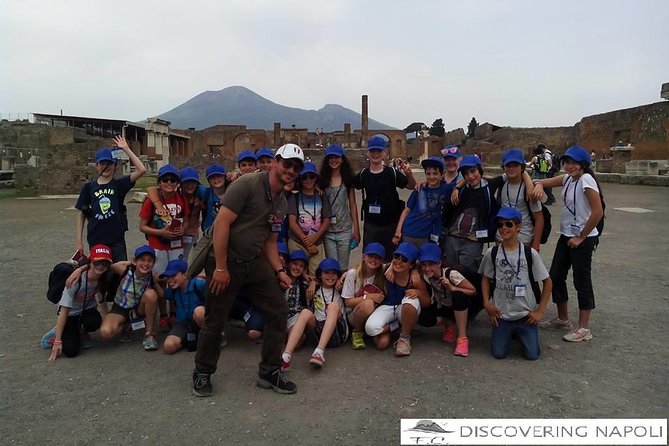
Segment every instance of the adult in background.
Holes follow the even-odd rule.
[[[117,159],[113,157],[111,148],[100,148],[96,153],[96,167],[98,174],[97,178],[83,186],[75,206],[79,211],[76,216],[76,236],[75,251],[83,251],[83,239],[84,221],[87,220],[87,240],[89,247],[99,244],[105,245],[111,249],[113,262],[127,260],[127,254],[125,240],[125,233],[128,229],[127,220],[124,203],[125,196],[134,186],[136,181],[147,171],[144,165],[129,147],[125,139],[121,136],[116,136],[113,141],[129,158],[137,170],[118,179],[114,178],[117,168]]]
[[[289,288],[291,281],[280,261],[277,245],[278,234],[287,209],[284,186],[296,180],[304,164],[304,155],[300,147],[294,144],[286,144],[278,149],[270,171],[245,174],[229,186],[221,201],[221,206],[213,226],[213,255],[208,257],[205,268],[209,286],[205,298],[205,322],[200,332],[193,376],[193,395],[204,397],[212,394],[210,375],[215,372],[220,354],[221,332],[235,297],[241,293],[261,312],[265,324],[257,384],[264,388],[272,388],[278,393],[288,394],[297,392],[297,385],[285,379],[281,371],[281,355],[285,341],[287,306],[281,288]]]
[[[539,144],[534,151],[534,156],[531,161],[533,168],[533,179],[543,179],[555,176],[552,172],[552,153],[543,144]],[[556,201],[551,188],[549,187],[544,189],[548,199],[545,204],[550,205],[554,204]]]
[[[380,243],[385,247],[386,261],[389,261],[395,247],[391,242],[401,213],[404,207],[404,203],[400,201],[397,188],[413,189],[417,185],[409,164],[399,160],[399,170],[384,164],[387,155],[386,142],[383,137],[378,135],[370,138],[367,145],[370,164],[369,168],[363,168],[354,178],[354,188],[363,190],[363,202],[361,208],[364,222],[363,229],[363,248],[374,241]]]

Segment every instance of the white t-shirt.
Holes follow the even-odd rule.
[[[542,208],[540,202],[531,200],[529,203],[530,211],[525,201],[525,186],[522,182],[516,185],[506,181],[501,189],[500,197],[502,206],[506,206],[518,209],[522,216],[521,229],[518,237],[521,243],[526,244],[532,244],[534,237],[534,226],[529,212],[540,212]],[[497,234],[497,240],[501,242],[501,237]]]
[[[595,180],[590,174],[584,173],[575,181],[567,174],[563,180],[562,198],[563,204],[560,223],[560,233],[569,237],[577,236],[584,227],[592,212],[592,210],[585,194],[585,189],[589,188],[599,193],[599,189]],[[586,236],[591,237],[599,235],[596,227]]]
[[[348,271],[345,278],[341,293],[341,297],[344,299],[347,299],[355,297],[356,292],[366,285],[374,283],[374,275],[368,278],[363,279],[361,284],[356,284],[356,269],[354,268]],[[353,309],[346,307],[347,313]]]
[[[526,258],[521,246],[511,251],[504,251],[501,244],[498,249],[496,260],[491,258],[492,247],[487,250],[478,272],[492,279],[496,279],[494,294],[491,298],[491,302],[500,310],[502,319],[510,321],[516,320],[526,316],[538,306],[531,286]],[[532,248],[532,270],[535,281],[541,282],[550,276],[539,254]],[[524,293],[516,293],[516,287],[524,285]]]
[[[314,315],[317,321],[326,321],[326,309],[329,304],[333,303],[337,303],[341,306],[343,305],[341,295],[335,288],[328,288],[318,287],[318,288],[314,296]]]
[[[75,316],[80,314],[85,310],[98,307],[95,295],[97,290],[97,282],[88,282],[87,274],[83,274],[81,277],[81,283],[76,282],[71,288],[64,288],[63,293],[58,305],[63,307],[70,308],[68,316]],[[84,300],[85,302],[85,309],[84,306]]]

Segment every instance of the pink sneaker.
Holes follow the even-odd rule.
[[[466,357],[468,356],[469,348],[469,342],[467,337],[458,337],[457,340],[454,352],[454,355],[459,356]]]
[[[319,369],[324,365],[325,359],[323,355],[318,353],[313,353],[310,360],[309,361],[310,366],[315,369]]]
[[[456,326],[452,325],[446,325],[443,332],[442,337],[442,342],[451,344],[456,341],[457,333]]]

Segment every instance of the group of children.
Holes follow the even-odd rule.
[[[426,181],[417,185],[409,166],[401,162],[398,169],[384,165],[387,153],[384,139],[375,135],[368,143],[370,166],[354,174],[341,145],[328,146],[321,168],[307,161],[289,195],[288,217],[283,224],[279,254],[292,282],[286,291],[287,329],[282,370],[290,369],[293,353],[306,339],[316,345],[308,364],[317,369],[325,364],[325,349],[344,345],[350,338],[353,349],[365,349],[367,336],[379,350],[393,345],[397,357],[410,355],[412,328],[443,326],[442,341],[455,344],[454,355],[469,356],[468,323],[484,308],[492,324],[491,353],[496,359],[507,356],[513,335],[520,339],[526,359],[538,359],[540,352],[537,326],[567,330],[566,341],[582,341],[592,339],[588,321],[595,302],[591,279],[591,259],[601,228],[603,201],[586,149],[572,146],[561,159],[566,174],[532,181],[525,171],[525,157],[519,149],[508,149],[503,156],[504,175],[484,179],[480,158],[462,154],[456,145],[442,149],[441,156],[422,160]],[[82,249],[83,222],[88,219],[89,262],[75,270],[62,293],[56,326],[43,337],[43,346],[51,349],[50,361],[62,354],[75,357],[88,343],[87,333],[99,330],[101,340],[128,339],[132,331],[143,331],[145,350],[158,350],[156,326],[170,329],[162,348],[168,354],[186,347],[194,351],[198,332],[204,321],[205,280],[189,269],[188,258],[197,252],[198,237],[211,229],[227,186],[241,176],[270,169],[275,155],[269,148],[240,152],[235,173],[215,164],[205,170],[207,185],[201,185],[198,170],[189,166],[180,171],[168,164],[159,169],[156,186],[149,189],[140,211],[139,230],[146,235],[147,245],[138,247],[131,261],[126,260],[124,234],[127,224],[122,199],[145,169],[120,136],[115,141],[137,167],[131,175],[115,180],[116,161],[107,148],[96,153],[98,178],[84,187],[77,203],[77,248]],[[538,253],[547,224],[543,188],[563,186],[560,235],[549,274]],[[231,317],[243,324],[251,340],[262,339],[263,324],[259,312],[240,294],[232,307]],[[568,318],[566,278],[571,267],[579,303],[579,325],[574,328]],[[541,323],[551,293],[559,311],[557,318]],[[360,265],[349,268],[350,253],[362,240],[363,246]],[[362,189],[363,236],[361,240],[355,189]],[[399,199],[397,188],[413,189],[406,204]]]

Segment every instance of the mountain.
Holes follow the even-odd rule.
[[[232,86],[219,91],[206,91],[199,94],[173,109],[157,116],[171,122],[171,128],[190,128],[203,129],[219,124],[242,124],[250,128],[272,130],[274,122],[280,122],[284,128],[294,125],[298,128],[307,128],[312,131],[320,127],[326,132],[343,130],[345,123],[351,123],[352,130],[361,128],[361,115],[351,110],[336,104],[328,104],[318,110],[308,110],[283,106],[275,103],[242,86]],[[369,119],[369,129],[395,129],[388,125]]]

